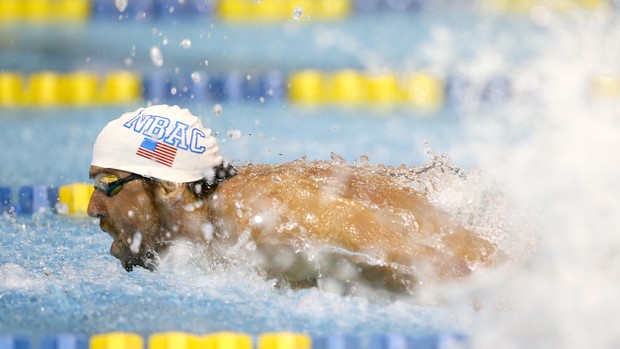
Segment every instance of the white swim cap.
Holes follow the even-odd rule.
[[[119,118],[108,123],[99,134],[96,140],[93,151],[92,165],[100,167],[121,170],[145,176],[178,183],[195,181],[204,177],[206,172],[222,164],[223,159],[220,155],[217,141],[211,134],[211,130],[203,126],[200,120],[186,109],[182,109],[177,106],[156,105],[124,114]]]

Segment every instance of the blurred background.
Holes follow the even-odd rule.
[[[617,293],[620,288],[619,187],[620,112],[620,47],[619,2],[613,0],[23,0],[0,0],[0,202],[4,211],[0,229],[0,332],[31,335],[64,332],[90,334],[117,329],[145,334],[171,329],[201,333],[229,329],[255,333],[276,330],[293,330],[312,334],[341,333],[466,333],[476,348],[614,348],[620,346]],[[315,290],[278,294],[247,270],[196,272],[188,261],[156,274],[139,271],[127,275],[107,253],[109,240],[91,220],[32,215],[38,185],[55,187],[87,180],[92,147],[100,128],[123,113],[158,102],[186,106],[217,134],[224,156],[238,165],[254,162],[276,163],[302,158],[328,160],[341,157],[352,164],[377,163],[412,166],[436,164],[465,169],[466,179],[437,177],[440,185],[430,200],[474,226],[492,231],[499,244],[515,258],[515,263],[494,272],[482,273],[469,283],[441,291],[442,303],[424,306],[401,302],[385,305],[362,299],[333,297]],[[471,303],[489,305],[472,312]]]
[[[514,105],[531,106],[540,101],[545,75],[530,68],[532,60],[545,55],[561,22],[577,16],[616,15],[615,2],[604,0],[468,0],[459,1],[395,0],[161,0],[1,0],[0,5],[0,100],[3,150],[18,147],[22,152],[11,152],[1,173],[0,182],[7,185],[82,180],[94,138],[105,121],[143,105],[163,103],[188,107],[220,136],[225,156],[234,161],[280,162],[307,156],[313,159],[325,159],[334,151],[350,161],[365,154],[372,162],[413,165],[425,161],[428,146],[441,153],[460,146],[467,134],[460,126],[464,117]],[[583,96],[615,97],[620,89],[616,71],[605,68],[593,70],[580,82]],[[45,150],[58,148],[75,152],[71,157],[60,157],[50,164]],[[464,167],[476,164],[470,155],[451,152],[454,159]],[[52,139],[41,142],[42,132]],[[25,119],[38,121],[21,123]]]

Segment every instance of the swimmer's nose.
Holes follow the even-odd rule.
[[[87,212],[90,217],[97,218],[101,218],[105,214],[106,210],[105,206],[102,199],[104,194],[96,189],[91,196],[90,200],[88,205]]]

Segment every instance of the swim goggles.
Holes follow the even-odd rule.
[[[109,197],[116,195],[122,188],[123,185],[131,181],[138,179],[146,178],[138,174],[132,174],[124,178],[120,178],[114,174],[100,173],[93,176],[94,184],[94,188],[105,193]]]

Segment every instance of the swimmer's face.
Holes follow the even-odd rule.
[[[100,227],[114,239],[110,249],[110,254],[120,260],[122,265],[127,271],[131,271],[134,266],[140,266],[152,270],[157,266],[156,256],[165,246],[165,229],[161,228],[160,215],[158,211],[150,180],[145,178],[138,178],[125,183],[112,193],[97,188],[93,193],[88,206],[88,213],[91,217],[100,219]],[[97,178],[98,182],[108,183],[116,179],[125,178],[132,174],[122,171],[91,166],[90,171],[90,178]]]

